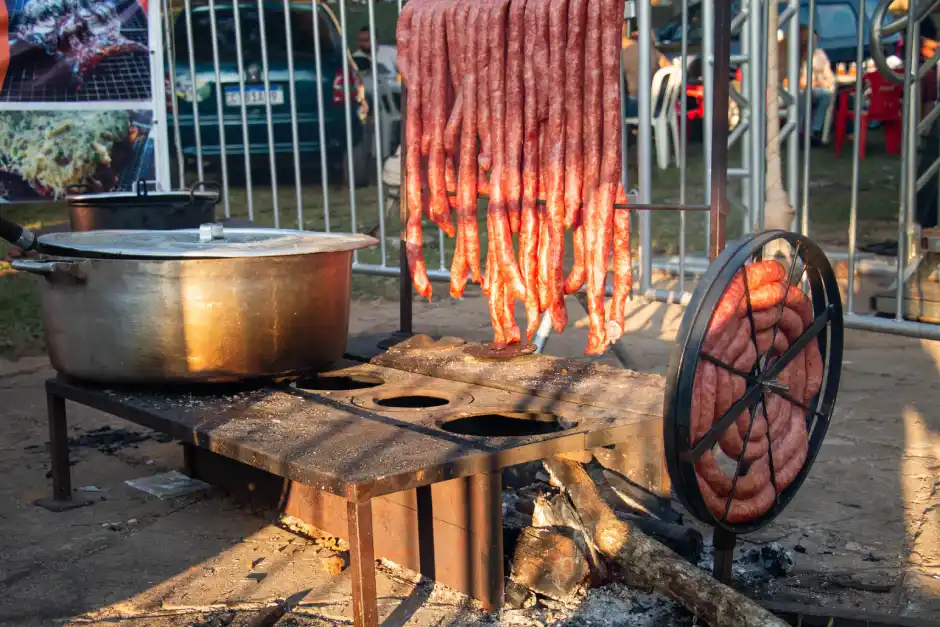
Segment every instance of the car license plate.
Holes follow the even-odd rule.
[[[263,86],[245,86],[245,106],[263,106],[266,104],[265,91]],[[225,95],[225,101],[227,106],[241,106],[242,101],[240,88],[231,88],[226,90]],[[284,93],[283,88],[278,86],[269,88],[270,100],[271,105],[280,105],[284,104]]]

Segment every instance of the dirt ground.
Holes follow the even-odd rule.
[[[0,365],[0,603],[0,625],[48,625],[244,625],[279,598],[297,605],[278,625],[350,625],[352,614],[348,570],[330,575],[325,558],[337,556],[334,545],[271,514],[245,511],[226,497],[211,493],[163,501],[128,486],[123,482],[182,467],[181,447],[118,419],[69,404],[74,486],[98,501],[92,506],[54,514],[32,503],[50,492],[43,380],[53,373],[43,357]],[[750,592],[767,598],[931,618],[940,611],[940,343],[848,331],[842,382],[834,421],[810,477],[788,509],[768,528],[745,539],[741,551],[775,540],[793,552],[795,571],[757,586]],[[593,593],[577,607],[505,612],[499,617],[487,617],[463,596],[439,587],[415,583],[414,574],[383,564],[379,572],[380,612],[387,625],[563,624],[568,625],[671,625],[679,623],[670,603],[613,585]],[[631,332],[627,342],[633,369],[664,373],[682,312],[677,306],[637,303],[629,311]],[[415,303],[415,331],[485,340],[490,332],[485,300],[472,295],[459,302]],[[351,333],[393,331],[397,325],[397,302],[365,301],[354,303]],[[575,328],[550,340],[547,353],[579,356],[587,339],[582,313],[574,302],[569,309]],[[104,426],[143,434],[143,440],[110,447]]]

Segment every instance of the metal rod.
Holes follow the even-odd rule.
[[[236,50],[236,57],[239,86],[241,123],[243,138],[243,152],[245,173],[246,199],[249,220],[253,220],[253,193],[251,171],[251,161],[250,138],[247,119],[247,110],[245,80],[245,71],[240,16],[240,3],[236,1],[233,5],[233,13],[235,30]]]
[[[766,39],[771,35],[764,30],[762,24],[762,5],[760,0],[751,0],[750,20],[748,24],[749,44],[749,60],[747,69],[748,83],[749,116],[752,121],[748,134],[749,144],[747,153],[748,159],[746,166],[749,176],[747,183],[748,195],[746,201],[747,212],[745,213],[742,232],[749,233],[759,226],[757,216],[761,213],[761,199],[762,193],[761,176],[765,149],[761,138],[766,127],[766,118],[770,109],[765,105],[762,86],[763,76],[763,65],[761,61],[765,56],[764,52]]]
[[[639,202],[648,204],[651,200],[652,176],[652,158],[651,91],[652,80],[651,69],[652,34],[651,27],[651,9],[650,0],[638,0],[637,5],[637,22],[639,26],[638,41],[639,48],[638,53],[639,72],[638,107],[638,180]],[[651,288],[652,234],[651,216],[645,213],[640,215],[640,247],[639,254],[641,261],[641,291]]]
[[[682,0],[681,11],[681,26],[683,35],[681,43],[681,87],[680,93],[681,103],[680,116],[680,205],[685,205],[687,201],[687,159],[688,137],[688,104],[687,100],[688,80],[688,37],[684,35],[688,34],[688,0]],[[679,291],[685,292],[685,275],[684,268],[686,249],[686,214],[683,210],[679,213],[679,256],[680,260]]]
[[[932,340],[940,340],[940,325],[906,320],[906,319],[897,320],[867,315],[861,315],[847,312],[844,316],[844,324],[846,328],[869,331],[907,337]]]
[[[180,188],[185,187],[185,162],[182,150],[182,143],[180,129],[180,120],[178,108],[176,70],[175,29],[171,27],[169,18],[170,14],[168,0],[162,0],[162,6],[164,22],[166,55],[166,63],[168,68],[170,83],[168,96],[174,121],[173,128],[178,169],[178,184]]]
[[[846,313],[850,314],[854,313],[854,276],[856,260],[858,203],[860,180],[860,167],[859,144],[861,133],[861,117],[860,113],[863,89],[863,68],[864,58],[863,37],[866,27],[865,23],[867,17],[865,0],[859,0],[858,8],[859,14],[857,33],[855,103],[853,154],[849,225],[848,230],[848,265]],[[808,162],[804,176],[804,206],[808,205]],[[832,97],[839,96],[837,91]],[[809,214],[807,209],[804,216]]]
[[[353,153],[354,149],[352,137],[352,110],[350,62],[346,41],[347,33],[346,0],[340,0],[340,14],[342,41],[342,62],[344,97],[344,107],[347,151],[346,149],[347,173],[347,181],[349,188],[350,218],[351,222],[349,232],[354,232],[358,231],[356,211],[355,177]],[[353,262],[358,262],[358,250],[354,250],[353,255]]]
[[[199,101],[197,91],[197,78],[194,51],[194,41],[193,37],[191,4],[190,0],[184,0],[184,4],[188,59],[192,110],[196,155],[197,174],[198,180],[202,181],[204,177],[199,109]]]
[[[212,46],[213,64],[217,110],[217,119],[219,134],[220,160],[222,179],[222,189],[225,217],[231,217],[230,196],[227,161],[227,154],[225,133],[224,106],[218,44],[217,19],[215,5],[215,0],[209,0],[210,32],[213,42]]]
[[[375,143],[375,151],[377,174],[377,191],[381,264],[386,265],[387,245],[385,231],[385,204],[383,176],[382,132],[380,98],[380,87],[378,79],[377,43],[375,33],[375,17],[374,6],[375,0],[368,0],[368,6],[370,45],[372,57],[373,103],[374,109],[373,123]]]
[[[910,131],[916,127],[919,96],[919,87],[916,80],[919,58],[919,23],[912,17],[915,3],[909,3],[907,15],[908,21],[905,35],[906,59],[904,66],[904,82],[902,124],[903,140],[902,177],[900,206],[898,218],[898,241],[897,260],[895,321],[903,320],[904,288],[904,275],[907,259],[908,242],[907,237],[910,226],[910,218],[916,196],[916,134]]]
[[[748,3],[741,3],[740,12],[736,18],[746,16],[740,22],[742,32],[739,38],[742,53],[746,58],[746,65],[740,72],[741,80],[737,90],[729,90],[729,94],[740,110],[739,122],[729,137],[729,148],[741,139],[740,157],[741,155],[741,168],[729,168],[728,177],[740,178],[741,203],[746,209],[742,218],[743,234],[750,233],[749,207],[754,203],[751,199],[751,155],[754,149],[753,128],[751,121],[751,101],[754,95],[752,87],[753,81],[751,77],[752,39],[753,7]],[[732,20],[732,30],[736,21]],[[756,121],[761,118],[756,116]]]
[[[279,206],[276,159],[271,98],[270,75],[270,68],[268,58],[264,4],[264,0],[258,0],[258,15],[262,64],[262,73],[268,142],[269,160],[272,196],[273,221],[275,228],[279,228]]]
[[[788,200],[791,207],[796,207],[799,201],[800,181],[800,153],[799,134],[796,129],[799,125],[798,103],[799,91],[800,57],[799,34],[800,29],[799,18],[800,0],[790,0],[789,8],[780,15],[782,19],[784,14],[789,23],[787,49],[788,91],[787,116],[787,123],[780,136],[787,140],[787,184]],[[797,218],[795,213],[791,229],[795,232]]]
[[[712,92],[714,102],[713,107],[715,118],[712,125],[710,188],[711,192],[710,202],[711,208],[710,239],[709,256],[713,261],[725,247],[726,221],[729,212],[727,194],[728,138],[729,63],[731,34],[730,29],[730,2],[716,2],[713,7],[714,29],[714,71],[716,78]]]
[[[317,81],[316,82],[319,151],[321,171],[321,190],[323,199],[324,227],[325,232],[330,233],[330,223],[327,156],[327,148],[325,126],[325,112],[323,88],[319,22],[320,22],[320,12],[318,0],[311,0],[313,15],[314,57]]]
[[[533,338],[533,342],[536,346],[535,353],[543,353],[546,344],[552,330],[552,324],[550,314],[550,312],[546,311],[542,315],[539,325]]]
[[[398,275],[399,281],[399,331],[403,334],[410,336],[413,332],[413,287],[407,258],[406,229],[409,211],[407,189],[407,169],[404,165],[407,152],[406,133],[407,113],[407,88],[403,85],[401,96],[401,156],[402,162],[399,175],[400,185],[399,203],[400,217],[400,245],[399,264],[398,268],[390,267],[383,265],[378,268],[379,271],[391,271],[390,276]],[[429,278],[434,271],[428,271]]]
[[[701,2],[703,41],[702,52],[702,66],[704,89],[703,147],[705,156],[704,163],[704,174],[705,202],[711,205],[712,201],[711,197],[712,191],[710,184],[713,164],[712,144],[713,140],[714,104],[714,89],[715,84],[714,75],[714,2]],[[706,217],[706,250],[711,250],[712,211]],[[709,98],[710,93],[713,97]]]
[[[302,171],[301,167],[298,134],[294,56],[292,25],[292,16],[290,0],[283,0],[285,25],[285,40],[287,51],[289,90],[294,174],[295,186],[295,198],[297,206],[297,230],[304,230],[302,191]]]
[[[809,233],[809,198],[811,163],[811,149],[812,85],[813,69],[812,64],[815,48],[815,0],[810,0],[810,10],[808,20],[808,38],[805,63],[806,85],[804,97],[804,119],[803,123],[804,137],[804,145],[802,183],[802,200],[800,210],[800,232],[807,237]],[[858,129],[855,131],[856,142],[853,167],[857,161],[857,143],[859,135]],[[862,49],[862,39],[858,38],[858,51]],[[861,119],[861,115],[856,115],[856,127]],[[865,13],[864,6],[866,0],[861,0],[863,14]],[[859,98],[856,94],[856,108],[858,108]],[[860,81],[861,72],[857,70],[857,75]],[[839,93],[835,92],[832,97],[837,97]]]

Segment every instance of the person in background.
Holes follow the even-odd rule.
[[[365,72],[371,70],[373,60],[372,56],[371,39],[370,31],[367,25],[360,29],[357,38],[357,49],[352,55],[357,67],[360,72]]]
[[[818,35],[814,33],[814,51],[812,61],[812,82],[809,88],[811,92],[811,129],[813,141],[821,141],[827,114],[834,97],[836,82],[831,63],[824,50],[818,47]],[[806,72],[805,53],[808,41],[808,32],[807,28],[801,28],[801,49],[802,53],[800,83],[801,96],[799,102],[801,122],[805,111],[805,95],[808,85]]]
[[[640,74],[638,32],[634,30],[628,37],[627,23],[625,20],[622,31],[622,59],[627,90],[625,108],[627,117],[636,117],[638,113],[639,75]],[[659,68],[669,67],[671,62],[656,48],[655,33],[651,32],[650,75],[653,76]]]

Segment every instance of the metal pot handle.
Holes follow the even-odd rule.
[[[222,193],[221,185],[217,182],[213,181],[199,181],[194,184],[190,190],[190,200],[191,204],[195,204],[195,193],[201,189],[208,192],[215,192],[216,196],[212,202],[213,207],[221,201]]]
[[[59,276],[67,276],[79,282],[85,282],[87,278],[86,268],[89,261],[68,261],[53,259],[32,260],[24,259],[14,259],[11,263],[11,267],[17,271],[40,275],[50,279]]]

